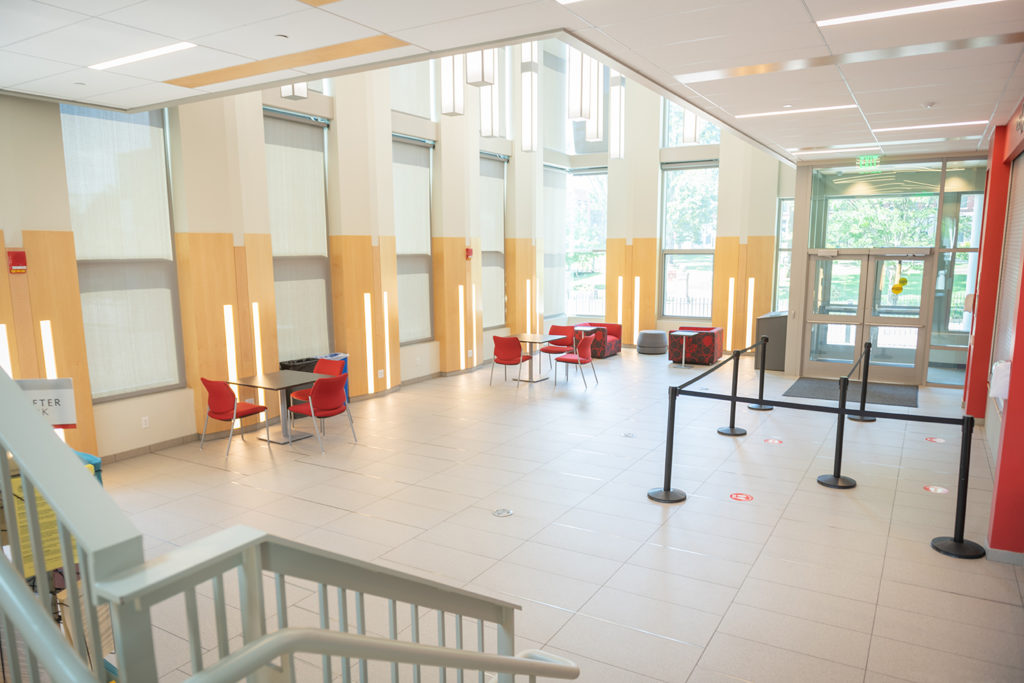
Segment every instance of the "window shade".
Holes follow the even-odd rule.
[[[274,278],[279,360],[294,360],[318,356],[332,351],[331,347],[329,293],[329,263],[327,258],[315,257],[274,257]]]
[[[273,256],[327,256],[327,234],[324,147],[324,129],[318,126],[264,116],[267,175],[267,195],[272,243]]]
[[[480,158],[480,189],[481,231],[481,247],[483,251],[504,252],[505,179],[506,162],[500,160],[485,158]]]
[[[1015,339],[1015,330],[1021,281],[1022,261],[1024,257],[1024,162],[1019,157],[1012,169],[1000,276],[992,360],[1011,360]]]
[[[72,225],[77,259],[171,259],[172,255],[164,146],[163,116],[161,111],[130,114],[61,104],[61,123]]]
[[[394,214],[396,240],[396,250],[398,254],[430,254],[430,207],[431,175],[431,151],[428,147],[395,141],[393,147]]]
[[[400,343],[406,343],[426,340],[432,338],[431,258],[425,255],[400,255],[397,259],[397,279]]]

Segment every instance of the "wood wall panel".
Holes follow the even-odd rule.
[[[14,379],[23,377],[20,370],[19,347],[17,329],[15,323],[15,314],[10,281],[17,276],[10,275],[7,266],[7,253],[3,231],[0,229],[0,263],[3,267],[0,276],[0,324],[6,325],[6,335],[11,361],[11,367]],[[27,291],[24,296],[27,298]]]
[[[82,313],[82,308],[73,233],[69,231],[24,231],[22,236],[28,263],[27,281],[31,305],[33,330],[38,330],[40,321],[51,320],[57,373],[59,377],[73,378],[78,428],[66,431],[66,442],[75,449],[96,454],[96,435]],[[39,370],[45,368],[42,353],[42,344],[37,344],[37,361]]]
[[[381,353],[389,352],[391,377],[391,388],[401,383],[401,374],[397,282],[397,257],[396,238],[392,236],[380,236],[378,240],[379,285],[382,292],[387,292],[387,346],[382,345]],[[385,338],[381,330],[381,340]]]
[[[754,324],[754,329],[752,333],[753,341],[758,341],[756,330],[756,321],[758,317],[771,311],[773,294],[775,247],[775,236],[752,236],[748,238],[746,265],[746,278],[755,277],[754,304],[753,316]]]
[[[249,311],[253,302],[259,303],[261,345],[263,370],[267,372],[279,370],[276,313],[276,301],[274,283],[273,260],[271,248],[271,238],[269,234],[246,234],[244,239],[245,249],[245,261]]]
[[[632,276],[640,276],[640,305],[639,330],[653,329],[657,328],[659,282],[658,273],[659,250],[657,238],[638,238],[634,237],[632,247],[632,261],[633,269]],[[636,344],[632,325],[630,325],[629,332],[623,331],[624,336],[623,343]]]
[[[629,270],[629,256],[625,238],[612,238],[606,240],[606,291],[605,295],[606,307],[604,321],[614,323],[618,322],[619,300],[618,281],[621,276],[623,280],[623,289],[622,314],[624,319],[630,319],[630,313],[632,306],[632,297],[626,293],[631,286],[631,281],[628,276]]]
[[[197,431],[201,432],[207,408],[207,394],[199,378],[226,379],[228,375],[224,321],[224,305],[232,305],[234,309],[238,305],[233,236],[227,233],[176,233],[175,238],[181,319],[187,383],[194,391],[194,408]],[[223,431],[229,428],[228,423],[211,421],[208,431]],[[235,310],[236,328],[238,316]]]
[[[472,357],[467,359],[467,368],[479,366],[483,347],[483,318],[482,275],[482,243],[481,238],[477,237],[471,240],[471,247],[473,251],[473,259],[466,262],[468,287],[467,300],[467,346],[474,350]]]
[[[730,327],[728,319],[729,279],[733,278],[737,279],[734,302],[738,301],[740,288],[738,283],[740,251],[740,237],[720,237],[716,239],[714,263],[712,319],[713,326],[721,327],[726,337],[724,345],[725,349],[740,348],[733,345],[736,332],[736,312],[734,308],[733,324],[731,328],[733,332],[733,339],[728,338]]]
[[[526,332],[526,305],[525,284],[528,279],[531,283],[531,297],[536,303],[537,295],[535,290],[536,278],[536,248],[531,238],[505,238],[506,318],[506,323],[512,335],[517,335]],[[539,328],[535,305],[531,305],[531,332],[536,332]]]
[[[339,350],[349,354],[348,364],[350,396],[359,396],[368,394],[370,390],[367,372],[367,361],[364,298],[364,293],[370,293],[373,315],[371,335],[374,339],[372,348],[374,355],[374,370],[384,368],[383,355],[377,340],[383,335],[383,326],[380,319],[381,299],[375,283],[380,281],[379,256],[381,247],[373,245],[371,236],[330,235],[328,245],[330,262],[335,344]],[[384,387],[383,381],[374,376],[374,392]],[[389,294],[389,308],[393,304]],[[397,336],[397,324],[393,332]],[[394,297],[397,306],[397,292]]]
[[[440,366],[442,372],[456,372],[470,366],[463,360],[465,355],[460,344],[460,312],[463,324],[462,337],[467,349],[471,347],[472,338],[465,326],[469,316],[468,304],[471,292],[469,278],[470,263],[465,259],[466,237],[433,237],[432,242],[432,264],[434,337],[440,346]],[[460,284],[463,288],[463,303],[460,311],[458,291]]]

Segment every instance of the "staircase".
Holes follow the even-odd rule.
[[[120,682],[157,682],[158,668],[150,610],[154,605],[175,609],[187,627],[192,681],[210,683],[246,680],[256,683],[295,682],[297,666],[318,668],[323,681],[469,681],[512,683],[517,677],[575,679],[580,671],[573,662],[537,650],[514,653],[516,605],[273,536],[242,526],[224,530],[147,562],[143,559],[141,534],[25,399],[17,385],[0,371],[0,444],[10,455],[0,459],[0,501],[3,505],[6,554],[0,561],[0,640],[5,680],[110,681],[114,672]],[[61,599],[60,624],[55,620],[53,579],[67,580],[67,592]],[[288,589],[311,593],[302,610],[289,610]],[[105,636],[108,614],[114,649]],[[317,618],[308,624],[311,606]]]

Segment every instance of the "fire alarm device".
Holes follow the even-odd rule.
[[[7,251],[9,271],[12,274],[22,274],[27,272],[27,265],[26,252],[23,250],[9,250]]]
[[[466,261],[471,260],[471,259],[473,255],[473,249],[468,247],[466,249]]]

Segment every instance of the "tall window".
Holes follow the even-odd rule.
[[[777,209],[775,288],[773,310],[778,311],[788,311],[792,254],[794,203],[794,198],[779,198]]]
[[[398,306],[399,312],[400,343],[424,341],[432,338],[431,253],[431,234],[430,211],[432,142],[428,144],[394,138],[393,147],[394,214],[396,238]]]
[[[480,189],[482,272],[483,328],[504,327],[506,319],[504,253],[505,223],[504,219],[505,205],[505,179],[507,160],[481,155],[480,164]]]
[[[329,266],[327,243],[325,163],[324,145],[325,130],[323,122],[285,119],[268,116],[264,119],[267,167],[267,187],[273,258],[279,359],[283,361],[317,356],[331,351],[331,320]]]
[[[176,273],[174,265],[169,214],[163,111],[127,114],[61,104],[61,119],[72,228],[74,233],[91,388],[95,400],[183,385]]]
[[[543,181],[543,220],[544,276],[543,284],[544,300],[544,318],[565,317],[567,309],[567,262],[566,255],[568,206],[567,201],[568,172],[557,167],[545,167]]]
[[[663,113],[663,147],[675,147],[696,144],[720,144],[720,129],[715,123],[699,114],[670,100],[663,99],[664,104]]]
[[[713,164],[663,165],[662,256],[663,260],[662,313],[663,317],[680,317],[706,319],[711,317],[714,252],[717,224],[718,166]]]
[[[605,316],[605,255],[607,228],[607,169],[569,174],[567,180],[567,203],[566,262],[567,316]]]

